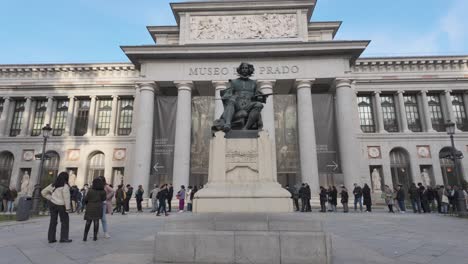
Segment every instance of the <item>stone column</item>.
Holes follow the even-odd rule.
[[[463,98],[465,110],[465,111],[468,116],[468,92],[464,92],[463,94]]]
[[[406,113],[404,98],[403,93],[404,95],[404,91],[400,90],[396,93],[398,94],[398,99],[399,103],[398,103],[400,115],[401,125],[401,130],[400,132],[408,133],[412,132],[408,129],[408,125]]]
[[[384,126],[384,122],[382,110],[381,99],[380,94],[382,93],[379,91],[375,91],[377,92],[374,92],[376,108],[375,107],[377,116],[378,130],[376,130],[380,133],[387,133]]]
[[[135,91],[135,95],[133,96],[134,100],[133,105],[133,113],[132,128],[131,132],[129,136],[133,136],[136,135],[137,126],[138,122],[138,115],[139,117],[138,108],[139,104],[140,92],[137,85]]]
[[[310,185],[312,195],[316,196],[319,190],[318,164],[316,148],[316,142],[314,120],[311,91],[312,85],[314,80],[296,80],[297,98],[298,129],[299,139],[300,162],[302,182]]]
[[[53,110],[53,104],[54,100],[53,96],[48,96],[47,99],[47,108],[44,119],[44,125],[48,124],[51,125],[52,114]]]
[[[67,116],[66,124],[65,129],[64,136],[71,136],[73,132],[72,133],[72,128],[74,117],[74,113],[75,105],[74,107],[75,101],[75,97],[73,96],[68,96],[69,100]]]
[[[423,113],[426,126],[426,132],[435,132],[435,130],[433,129],[430,111],[429,112],[429,107],[427,95],[428,91],[427,90],[423,90],[419,93],[421,93],[422,104],[423,110],[424,113]]]
[[[444,91],[444,95],[448,112],[448,116],[450,120],[456,124],[456,118],[455,113],[453,109],[453,105],[451,95],[452,90],[446,90]],[[459,132],[463,132],[459,130],[457,126],[455,126],[456,131]]]
[[[215,81],[214,80],[213,85],[215,88],[215,113],[214,120],[216,120],[220,118],[224,111],[224,108],[223,103],[221,100],[221,95],[220,93],[221,91],[226,89],[227,87],[228,82],[222,81]]]
[[[7,122],[10,110],[10,104],[11,100],[10,97],[5,97],[3,98],[4,100],[3,109],[2,113],[0,117],[0,136],[4,136],[7,135]]]
[[[357,106],[353,105],[356,101],[354,97],[356,96],[353,90],[349,79],[337,79],[335,84],[336,86],[336,119],[341,163],[342,171],[344,175],[344,185],[350,190],[352,191],[353,183],[358,182],[360,177],[359,173],[360,155],[361,151],[357,143],[356,136],[357,132],[353,123],[353,113],[356,112],[352,110]]]
[[[265,105],[262,111],[263,130],[267,131],[272,144],[272,154],[273,166],[272,170],[276,181],[277,179],[276,152],[275,122],[274,101],[273,96],[269,96]],[[273,89],[276,81],[272,80],[262,80],[258,82],[258,88],[261,93],[265,94],[269,94],[273,93]]]
[[[136,191],[138,185],[142,185],[145,191],[145,195],[149,195],[149,179],[151,171],[151,155],[153,143],[153,132],[155,97],[155,93],[158,88],[155,82],[150,82],[148,83],[143,83],[139,84],[137,93],[141,94],[139,101],[137,113],[143,113],[138,115],[135,134],[136,136],[134,151],[134,159],[133,186]]]
[[[118,133],[116,133],[116,129],[118,110],[118,101],[119,97],[117,95],[113,95],[112,98],[113,98],[112,105],[112,111],[110,125],[110,130],[108,134],[108,136],[114,136]]]
[[[191,95],[193,87],[193,82],[175,82],[178,90],[176,126],[174,156],[173,179],[173,186],[175,190],[174,195],[181,185],[185,185],[186,188],[189,184],[190,166],[191,136]]]
[[[89,114],[87,131],[85,135],[86,136],[91,136],[94,134],[95,122],[96,102],[97,96],[93,95],[89,97],[91,98]]]
[[[26,97],[25,109],[23,114],[22,127],[21,129],[20,136],[26,136],[28,135],[29,127],[30,115],[32,102],[32,98],[30,97]]]

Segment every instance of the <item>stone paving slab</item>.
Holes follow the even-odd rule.
[[[330,213],[322,214],[317,212],[302,214],[303,217],[316,219],[322,221],[325,231],[332,235],[333,253],[333,263],[360,264],[364,263],[381,264],[449,263],[468,264],[468,220],[434,214],[388,214],[382,210],[371,213]],[[112,238],[85,242],[81,242],[84,225],[82,215],[71,215],[70,238],[74,240],[71,244],[47,244],[48,218],[39,218],[26,222],[5,222],[0,224],[0,264],[47,264],[54,263],[95,264],[153,264],[154,236],[157,231],[162,229],[165,217],[157,217],[153,214],[145,213],[139,214],[133,213],[126,216],[116,215],[108,216],[109,228]],[[175,213],[166,218],[172,220],[188,221],[193,216],[189,213]],[[286,215],[277,220],[288,220]]]

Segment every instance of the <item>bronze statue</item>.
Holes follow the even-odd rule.
[[[266,102],[267,98],[270,94],[264,94],[258,91],[256,81],[250,79],[255,70],[253,65],[246,63],[242,63],[237,69],[240,78],[233,80],[229,80],[229,87],[225,90],[221,92],[221,99],[223,102],[224,108],[224,112],[220,118],[214,122],[213,130],[228,132],[232,130],[259,130],[263,128],[261,113],[263,106]]]

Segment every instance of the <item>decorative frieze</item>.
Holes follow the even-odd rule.
[[[443,72],[468,70],[468,57],[422,57],[416,58],[380,58],[358,59],[352,67],[352,73],[377,73],[400,72],[428,72],[439,71]],[[425,76],[429,78],[431,76]]]
[[[273,39],[298,38],[299,34],[299,28],[297,14],[265,14],[243,15],[204,16],[190,16],[190,32],[189,36],[190,40],[206,40],[215,41],[238,40],[261,39]]]

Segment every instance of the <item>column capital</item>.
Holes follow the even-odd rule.
[[[3,99],[5,101],[10,101],[11,99],[11,97],[9,96],[4,96]]]
[[[402,94],[402,95],[406,92],[403,90],[399,90],[398,89],[397,94]]]
[[[55,99],[54,96],[46,96],[46,99],[49,100],[54,100]]]
[[[194,85],[192,81],[174,81],[174,83],[179,91],[185,90],[188,91],[192,91],[194,87]]]
[[[337,78],[334,80],[334,84],[336,88],[352,88],[352,80],[347,78]]]
[[[119,99],[120,98],[119,95],[111,95],[112,99]]]
[[[444,92],[446,95],[447,93],[450,94],[452,93],[452,90],[450,89],[445,89]]]
[[[380,96],[382,93],[382,91],[374,91],[374,95],[376,95]]]
[[[155,82],[148,81],[146,82],[142,82],[136,83],[136,87],[140,92],[143,91],[149,91],[155,93],[159,92],[159,87],[157,83]]]
[[[212,85],[214,86],[215,90],[221,90],[226,89],[229,82],[227,81],[212,81]]]
[[[427,90],[429,89],[423,89],[418,93],[422,94],[426,94],[427,95],[429,91]]]
[[[98,96],[96,95],[90,95],[89,98],[91,99],[95,99],[93,100],[97,99]]]
[[[296,79],[295,86],[297,90],[299,89],[306,88],[311,89],[313,84],[315,81],[315,79]]]
[[[24,99],[31,101],[32,99],[32,97],[31,96],[27,96],[23,98],[26,98]]]

